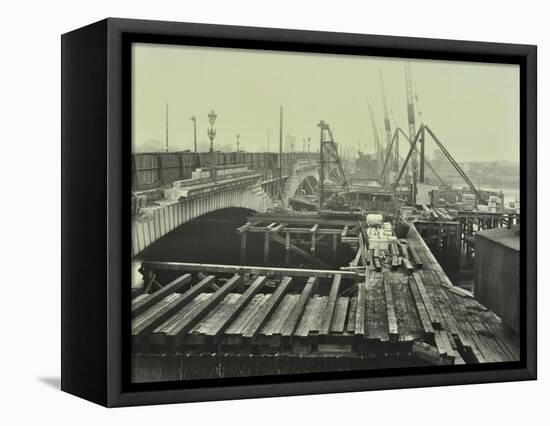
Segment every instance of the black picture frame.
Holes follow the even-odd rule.
[[[537,46],[524,45],[414,38],[152,21],[110,18],[62,35],[62,383],[62,390],[105,406],[121,406],[309,394],[524,380],[536,380],[537,204],[536,187],[537,93]],[[520,68],[520,109],[521,176],[520,193],[523,219],[521,233],[521,361],[512,363],[384,370],[345,373],[205,380],[186,382],[131,384],[129,380],[130,347],[129,310],[122,307],[129,305],[130,241],[130,138],[129,134],[130,116],[130,44],[136,41],[240,48],[482,62],[519,64]]]

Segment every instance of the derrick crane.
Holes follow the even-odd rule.
[[[394,190],[398,185],[400,180],[409,162],[417,149],[416,146],[422,140],[423,144],[426,131],[440,149],[451,164],[467,184],[472,192],[474,193],[478,201],[483,203],[486,202],[486,198],[475,186],[441,141],[437,137],[435,134],[428,126],[421,124],[419,130],[411,141],[411,145],[400,171],[394,184]],[[430,165],[430,169],[435,172],[431,167]],[[415,201],[413,198],[413,204]],[[400,129],[398,128],[396,132]]]
[[[383,155],[384,150],[382,148],[380,139],[378,131],[372,110],[369,99],[367,99],[368,106],[370,117],[372,129],[373,131],[375,148],[376,154],[378,161],[379,166],[378,166],[381,171],[384,160]]]
[[[392,139],[390,118],[389,116],[386,98],[383,78],[381,70],[379,70],[383,106],[384,118],[384,130],[386,142],[385,153],[386,151],[386,161],[390,161],[392,164],[392,158],[396,157],[392,152]],[[382,180],[384,177],[382,171]]]
[[[395,164],[394,164],[396,176],[399,171],[400,154],[399,151],[399,134],[396,135],[395,144]],[[397,128],[397,123],[393,114],[393,110],[390,110],[391,115],[394,122],[394,127]]]
[[[399,153],[399,132],[411,146],[416,135],[415,103],[418,107],[418,96],[416,92],[413,93],[412,81],[410,69],[410,65],[406,62],[405,66],[406,76],[407,101],[409,132],[409,136],[398,126],[393,115],[393,110],[391,113],[394,123],[395,132],[390,139],[388,151],[381,174],[382,178],[390,161],[390,154],[392,154],[392,147],[395,145],[393,149],[395,171],[397,176],[400,170],[399,162],[403,160]],[[419,137],[418,143],[420,146],[420,171],[418,177],[418,168],[416,168],[418,181],[424,183],[425,168],[426,166],[442,185],[447,185],[433,167],[425,158],[425,129],[421,127],[422,131]],[[411,155],[411,164],[414,168],[414,163],[412,160],[417,158],[419,148],[415,148]],[[421,111],[417,108],[420,120],[422,116]],[[386,106],[384,106],[385,110],[385,116],[387,116]],[[384,105],[385,103],[385,95],[383,90]],[[416,190],[416,180],[414,180],[415,188]]]
[[[319,202],[321,210],[325,205],[325,180],[327,177],[332,181],[340,185],[343,189],[342,196],[347,207],[351,208],[349,200],[349,186],[346,177],[338,152],[337,146],[334,140],[333,134],[328,124],[321,120],[318,126],[320,129],[320,163]]]
[[[414,141],[416,134],[416,128],[414,104],[414,99],[410,64],[407,60],[405,64],[405,80],[406,90],[407,112],[408,120],[409,140]],[[418,158],[416,149],[413,149],[411,155],[412,183],[411,200],[414,204],[416,200],[416,189],[418,174]]]

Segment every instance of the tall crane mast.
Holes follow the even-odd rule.
[[[415,139],[416,133],[415,112],[414,105],[414,98],[410,65],[407,61],[405,64],[405,72],[406,94],[407,108],[408,120],[409,138],[412,142]],[[416,200],[418,169],[418,158],[416,150],[415,148],[412,152],[411,160],[412,178],[412,192],[411,200],[414,204]]]
[[[383,105],[384,117],[384,128],[386,143],[386,152],[391,165],[393,156],[390,151],[392,144],[392,138],[390,118],[389,115],[386,98],[383,78],[381,70],[379,70],[380,79],[381,85],[381,89]]]
[[[369,99],[367,99],[368,106],[373,133],[376,153],[379,165],[379,170],[381,170],[383,165],[384,160],[383,155],[383,151],[378,131],[374,117]]]

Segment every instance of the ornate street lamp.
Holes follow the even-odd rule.
[[[216,131],[213,127],[217,117],[217,116],[213,109],[208,115],[209,123],[210,123],[210,127],[207,131],[208,138],[210,139],[210,143],[211,165],[211,179],[215,179],[216,175],[215,170],[214,151],[213,146],[213,141],[216,135]]]

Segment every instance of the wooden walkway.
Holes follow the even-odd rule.
[[[146,277],[154,283],[155,276],[167,271],[180,276],[151,294],[135,295],[132,304],[132,336],[135,354],[217,353],[278,355],[301,354],[308,355],[334,353],[346,357],[375,357],[400,356],[412,358],[423,364],[487,363],[519,360],[519,339],[496,315],[477,302],[470,293],[453,286],[415,229],[411,227],[408,238],[392,244],[388,250],[367,250],[347,269],[337,271],[145,262],[142,266]]]

